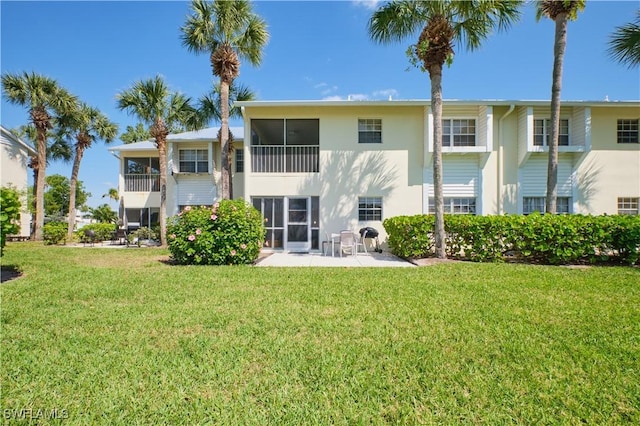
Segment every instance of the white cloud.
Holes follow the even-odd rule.
[[[333,96],[328,96],[323,98],[323,100],[330,101],[339,101],[344,100],[344,98],[338,95],[331,95]]]
[[[369,96],[365,94],[349,94],[348,97],[348,99],[355,101],[364,101],[369,100]]]
[[[352,3],[357,6],[363,7],[370,10],[374,10],[377,9],[380,2],[379,0],[352,0]]]
[[[397,98],[399,96],[399,92],[395,89],[385,89],[381,90],[378,90],[373,92],[373,97],[376,99],[388,99],[389,97],[393,98]]]

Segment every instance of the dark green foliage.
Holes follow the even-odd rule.
[[[63,243],[66,243],[67,229],[67,222],[49,222],[43,226],[43,240],[46,245],[51,245]]]
[[[537,263],[556,264],[618,262],[634,264],[640,260],[640,216],[542,215],[535,213],[527,216],[516,215],[494,216],[445,215],[445,228],[447,236],[447,253],[449,257],[474,261],[501,261],[507,258],[515,258]],[[388,243],[394,254],[407,258],[429,257],[433,255],[433,216],[425,215],[390,217],[383,224],[389,236]]]
[[[243,200],[223,200],[210,208],[203,207],[187,208],[177,216],[173,217],[169,224],[167,232],[169,249],[174,261],[180,264],[222,265],[229,264],[252,264],[257,258],[264,241],[265,231],[260,213],[254,208]]]
[[[3,253],[7,235],[15,234],[19,232],[19,227],[18,222],[20,218],[21,203],[18,191],[15,188],[3,187],[0,190],[0,257]]]
[[[90,208],[89,210],[93,218],[99,222],[104,223],[116,223],[118,219],[117,213],[106,203],[94,208]]]

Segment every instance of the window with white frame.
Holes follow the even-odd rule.
[[[640,214],[640,208],[639,210],[640,202],[640,198],[628,197],[619,197],[617,200],[618,214],[625,215],[636,215]]]
[[[476,146],[476,119],[442,119],[442,144],[446,147],[459,147]]]
[[[549,145],[551,130],[551,123],[550,119],[534,119],[534,146],[547,146]],[[569,146],[569,119],[560,119],[559,123],[558,144],[560,146]]]
[[[208,164],[208,150],[204,149],[184,149],[179,151],[179,164],[181,173],[209,173]]]
[[[382,143],[382,119],[358,119],[358,143]]]
[[[359,221],[382,221],[382,197],[359,197],[358,202],[358,215]]]
[[[444,214],[469,214],[476,215],[476,199],[473,197],[444,197]],[[434,197],[429,197],[429,212],[435,212],[435,201]]]
[[[546,197],[523,197],[523,214],[527,215],[532,213],[536,211],[544,214],[546,211]],[[556,197],[556,214],[570,214],[570,205],[571,207],[570,197]]]
[[[244,151],[241,147],[240,149],[237,149],[234,151],[235,155],[235,163],[236,173],[243,173],[244,171]]]
[[[639,119],[619,119],[617,122],[617,143],[621,144],[628,143],[639,143]]]

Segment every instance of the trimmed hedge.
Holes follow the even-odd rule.
[[[448,257],[473,261],[502,261],[508,258],[515,258],[537,263],[552,264],[619,262],[630,264],[640,263],[640,216],[625,216],[545,215],[535,213],[527,216],[517,215],[491,216],[445,215],[446,248]],[[434,255],[434,240],[433,233],[435,218],[431,215],[401,216],[386,219],[383,224],[388,236],[388,243],[393,253],[404,258],[430,257]]]
[[[85,225],[81,228],[75,231],[75,236],[77,240],[82,242],[86,240],[85,232],[91,230],[95,232],[95,241],[107,241],[112,239],[113,234],[117,229],[117,225],[110,223],[92,223]]]
[[[66,222],[54,222],[45,223],[42,229],[43,233],[43,240],[46,245],[53,245],[62,243],[66,245],[67,229],[68,226]]]

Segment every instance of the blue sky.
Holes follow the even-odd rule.
[[[51,77],[84,101],[98,108],[119,124],[121,131],[136,120],[117,110],[115,96],[136,81],[160,74],[172,88],[196,99],[210,89],[213,81],[207,55],[192,55],[181,44],[178,31],[189,11],[189,1],[98,2],[90,1],[55,2],[7,1],[0,1],[1,32],[0,68],[2,72],[34,71]],[[418,36],[400,43],[383,46],[370,42],[366,28],[367,22],[379,1],[256,1],[253,9],[267,21],[271,37],[260,68],[242,65],[239,80],[256,92],[260,100],[377,99],[428,99],[430,92],[429,76],[410,66],[404,51]],[[506,33],[493,34],[476,52],[458,51],[452,67],[444,70],[443,95],[445,99],[550,99],[554,25],[549,19],[536,22],[532,5],[527,5],[520,21]],[[590,1],[578,20],[569,24],[562,92],[562,100],[640,100],[640,69],[631,70],[610,60],[606,53],[606,41],[614,28],[632,20],[640,1]],[[92,195],[88,204],[94,207],[106,201],[100,196],[117,185],[118,163],[102,143],[88,150],[81,166],[80,178]],[[2,99],[0,120],[4,127],[15,128],[27,122],[27,110],[7,103]],[[71,165],[54,162],[47,168],[47,174],[59,173],[69,177]]]

